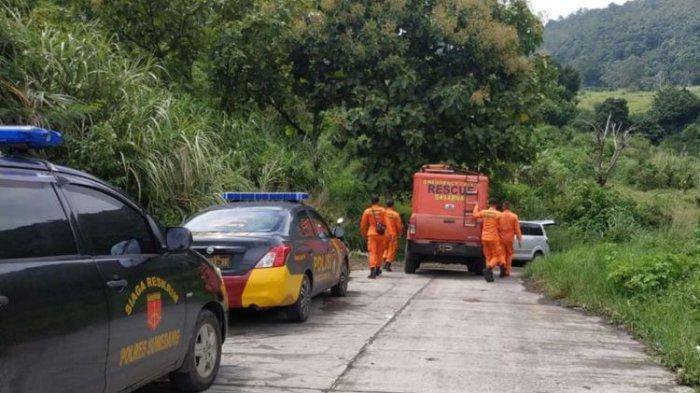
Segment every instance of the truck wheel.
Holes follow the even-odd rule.
[[[412,253],[408,252],[406,252],[405,262],[404,267],[405,265],[405,273],[410,274],[415,274],[416,270],[420,267],[420,262],[421,264],[420,258],[416,255]]]
[[[331,292],[333,296],[340,297],[345,297],[347,293],[348,282],[349,280],[349,270],[347,262],[343,262],[341,266],[341,272],[339,280],[337,284],[331,288]]]
[[[221,348],[222,342],[221,331],[218,320],[212,312],[207,310],[202,310],[199,314],[193,336],[189,345],[189,349],[182,366],[178,371],[171,373],[170,378],[172,383],[177,390],[185,392],[198,392],[209,388],[216,376],[219,368],[222,349]]]
[[[303,322],[307,320],[310,314],[312,298],[312,289],[311,282],[308,275],[304,274],[302,280],[300,287],[300,292],[296,302],[286,308],[287,319],[292,322]]]
[[[468,265],[468,271],[475,274],[476,275],[483,275],[483,271],[485,267],[485,261],[480,258],[470,261]]]

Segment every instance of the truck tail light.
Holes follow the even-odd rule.
[[[415,217],[411,217],[409,221],[408,229],[407,234],[408,239],[413,239],[413,238],[416,234],[416,219]]]
[[[287,257],[291,253],[292,247],[288,243],[284,243],[273,247],[258,261],[254,268],[261,268],[280,267],[285,265]]]

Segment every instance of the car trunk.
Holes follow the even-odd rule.
[[[270,249],[274,243],[274,239],[267,237],[245,236],[227,236],[225,237],[199,237],[195,238],[192,249],[205,256],[208,260],[221,269],[223,274],[230,275],[244,275],[250,271],[257,263]]]

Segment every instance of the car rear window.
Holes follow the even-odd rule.
[[[544,234],[541,226],[540,225],[532,224],[521,224],[521,231],[523,235],[536,236],[543,236]]]
[[[196,236],[220,234],[269,233],[275,233],[283,231],[285,227],[287,214],[283,211],[278,209],[252,209],[234,208],[209,211],[195,217],[189,221],[184,225]]]

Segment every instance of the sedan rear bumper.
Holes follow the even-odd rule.
[[[281,267],[252,269],[246,275],[238,276],[224,276],[224,282],[226,286],[229,297],[229,308],[246,308],[250,307],[261,308],[265,308],[292,305],[296,300],[298,296],[303,274],[292,275],[286,266]]]

